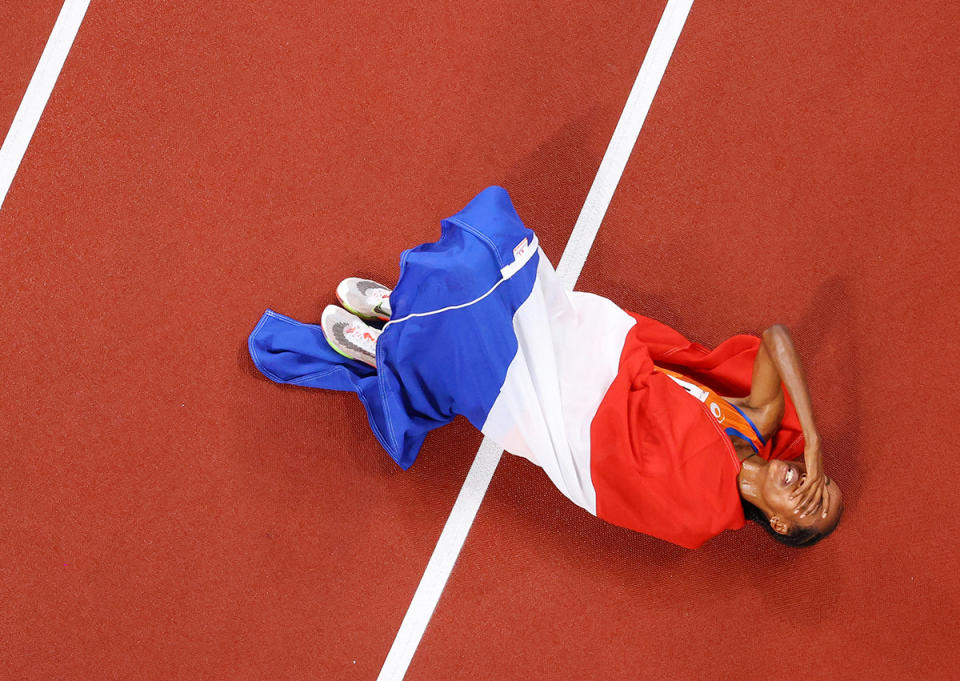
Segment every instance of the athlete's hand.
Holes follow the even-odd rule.
[[[800,518],[819,511],[825,518],[828,511],[828,497],[825,490],[826,484],[826,478],[823,472],[821,451],[819,442],[807,443],[804,453],[804,459],[806,466],[806,472],[800,486],[791,494],[791,499],[795,504],[795,512]]]

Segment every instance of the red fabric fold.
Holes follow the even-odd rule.
[[[658,321],[631,313],[637,323],[628,335],[622,351],[619,370],[591,424],[591,473],[597,496],[597,514],[601,519],[693,549],[724,530],[741,528],[745,523],[736,481],[741,466],[730,441],[707,407],[663,374],[654,371],[654,363],[674,369],[729,397],[749,394],[754,359],[761,341],[756,336],[736,335],[712,350],[684,338],[679,332]],[[803,452],[802,431],[789,395],[781,427],[759,454],[765,458],[794,458]]]

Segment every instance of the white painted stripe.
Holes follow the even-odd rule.
[[[63,6],[9,130],[0,149],[0,209],[5,198],[19,167],[81,24],[89,5],[89,0],[66,0]]]
[[[566,287],[572,290],[578,278],[634,146],[686,20],[694,0],[669,0],[664,11],[625,106],[564,252],[557,266],[557,272]]]
[[[378,681],[398,681],[403,678],[421,639],[447,581],[501,457],[503,452],[500,446],[488,438],[484,438],[444,527],[395,639],[378,677]]]
[[[607,150],[557,269],[564,286],[571,291],[578,278],[646,116],[694,0],[669,0]],[[472,465],[389,652],[378,676],[378,681],[400,681],[404,677],[455,563],[503,452],[496,444],[485,438]]]

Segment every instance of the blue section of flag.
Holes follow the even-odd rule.
[[[479,430],[496,400],[518,346],[512,318],[533,289],[539,257],[536,252],[522,268],[482,300],[462,308],[420,317],[407,317],[476,301],[501,280],[501,269],[514,261],[514,248],[525,239],[531,244],[534,233],[525,227],[517,215],[506,191],[498,186],[485,189],[455,216],[442,221],[441,239],[403,252],[399,280],[389,300],[395,321],[388,325],[378,341],[377,370],[339,355],[328,346],[318,325],[303,324],[268,309],[249,338],[250,355],[258,368],[273,381],[311,387],[356,392],[366,408],[372,431],[391,456],[404,470],[413,463],[427,433],[462,414]]]

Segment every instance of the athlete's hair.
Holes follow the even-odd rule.
[[[794,547],[806,547],[814,545],[832,532],[838,523],[825,532],[819,532],[811,528],[804,528],[794,525],[788,533],[782,534],[773,529],[767,516],[758,508],[749,502],[741,498],[744,514],[746,518],[762,526],[769,535],[779,542]]]

